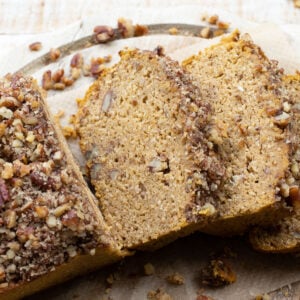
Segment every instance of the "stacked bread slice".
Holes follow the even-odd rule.
[[[295,75],[287,75],[282,78],[283,84],[283,93],[285,93],[286,101],[284,104],[284,108],[286,113],[290,114],[291,120],[288,130],[288,137],[287,139],[290,146],[290,159],[289,168],[286,174],[286,179],[284,183],[284,191],[286,192],[287,200],[294,209],[293,214],[275,223],[271,226],[266,228],[258,227],[251,231],[250,236],[250,240],[255,249],[266,252],[296,252],[300,250],[300,198],[299,185],[300,173],[299,169],[300,159],[300,150],[299,146],[300,142],[300,136],[299,132],[300,128],[300,74]]]
[[[242,233],[253,224],[271,224],[288,213],[279,188],[288,167],[288,147],[285,141],[284,128],[288,123],[281,111],[283,100],[281,93],[281,73],[276,64],[267,59],[260,48],[247,39],[239,39],[237,31],[220,43],[185,61],[183,71],[167,57],[154,53],[135,50],[126,50],[121,53],[121,61],[111,69],[106,70],[92,86],[81,103],[77,118],[81,148],[86,157],[92,183],[95,187],[101,211],[117,240],[128,248],[141,248],[157,246],[195,230],[222,235]]]
[[[36,84],[32,79],[17,74],[0,79],[0,232],[1,236],[0,251],[0,299],[19,299],[25,296],[74,276],[112,262],[122,257],[127,253],[121,251],[112,238],[100,212],[97,208],[94,197],[89,190],[61,134],[52,121],[45,103]]]
[[[285,174],[288,168],[288,148],[285,129],[289,125],[290,117],[283,109],[285,96],[282,90],[282,71],[277,67],[277,63],[268,59],[259,47],[252,42],[249,36],[239,37],[237,30],[219,43],[188,59],[183,62],[184,68],[193,75],[194,82],[200,89],[203,100],[210,101],[212,108],[211,131],[211,140],[216,146],[226,169],[224,185],[218,191],[218,200],[220,217],[216,222],[210,223],[208,227],[204,228],[205,232],[222,235],[243,232],[251,224],[262,224],[267,222],[271,224],[282,217],[285,196],[282,188],[285,184]]]

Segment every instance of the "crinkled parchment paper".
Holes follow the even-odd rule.
[[[113,299],[146,299],[147,291],[162,288],[176,299],[196,299],[198,290],[205,289],[201,292],[217,299],[251,299],[258,294],[268,292],[295,281],[300,280],[300,262],[298,258],[288,255],[265,255],[254,252],[243,238],[223,239],[199,234],[180,240],[154,253],[139,253],[135,256],[126,259],[120,264],[106,268],[90,275],[74,280],[33,297],[31,299],[56,299],[60,300],[79,299],[104,299],[109,296]],[[15,37],[15,43],[10,40],[11,48],[7,47],[0,52],[2,63],[0,67],[0,73],[4,74],[9,71],[14,71],[52,47],[58,46],[91,33],[93,25],[106,24],[114,25],[118,16],[124,16],[129,17],[137,23],[168,23],[175,22],[179,23],[200,24],[201,8],[192,6],[182,6],[159,11],[151,9],[145,10],[140,8],[133,11],[127,11],[123,8],[113,12],[104,13],[98,20],[84,20],[60,31],[33,36]],[[300,69],[300,58],[297,52],[300,45],[300,26],[292,25],[279,26],[272,24],[257,25],[223,13],[220,17],[225,21],[231,22],[231,28],[239,28],[242,33],[250,33],[254,41],[259,44],[268,56],[279,61],[280,66],[284,68],[287,73],[293,73],[296,69]],[[180,61],[189,56],[214,43],[218,40],[204,40],[199,38],[164,35],[156,35],[117,41],[104,45],[100,45],[81,51],[87,61],[92,57],[97,57],[111,54],[113,57],[112,64],[118,60],[118,51],[124,47],[138,47],[142,49],[153,49],[158,45],[164,46],[167,54]],[[201,269],[208,260],[212,252],[221,251],[225,246],[230,247],[237,257],[230,259],[232,265],[237,274],[237,282],[224,288],[212,289],[201,286],[199,277]],[[53,113],[64,110],[65,115],[61,122],[66,126],[70,115],[76,112],[76,99],[83,97],[86,90],[91,83],[93,79],[83,77],[70,88],[57,92],[49,91],[47,100]],[[71,55],[55,63],[41,69],[33,75],[40,81],[42,74],[45,70],[63,68],[68,72]],[[181,286],[172,286],[166,282],[165,277],[175,272],[180,272],[185,278],[185,284]],[[27,49],[28,44],[41,39],[44,45],[43,51],[39,53],[30,53]],[[155,274],[148,276],[143,275],[143,265],[148,262],[152,263],[156,270]],[[77,160],[84,164],[76,141],[71,141],[70,145]],[[107,276],[114,272],[116,279],[109,290],[106,280]],[[6,42],[0,39],[0,44]]]

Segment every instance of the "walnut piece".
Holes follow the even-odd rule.
[[[41,50],[42,46],[42,43],[40,42],[35,42],[29,45],[29,49],[32,51],[37,51]]]

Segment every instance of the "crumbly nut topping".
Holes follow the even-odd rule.
[[[89,205],[87,198],[83,191],[83,185],[67,162],[66,157],[58,142],[55,131],[44,110],[40,94],[34,84],[32,79],[23,77],[19,75],[14,75],[0,80],[0,123],[1,127],[0,162],[0,230],[1,234],[0,255],[0,283],[6,286],[10,283],[16,283],[29,280],[53,270],[55,266],[65,262],[76,253],[89,252],[96,247],[100,232],[97,226],[97,220]]]
[[[42,43],[40,42],[35,42],[29,45],[29,49],[32,51],[39,51],[42,47]]]

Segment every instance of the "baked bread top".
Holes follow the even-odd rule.
[[[136,248],[149,243],[165,243],[164,239],[172,240],[178,235],[187,234],[187,227],[196,220],[200,224],[207,222],[209,216],[214,216],[218,213],[215,207],[215,191],[221,183],[224,172],[223,166],[216,156],[213,143],[208,141],[207,133],[210,116],[210,101],[203,101],[197,87],[191,83],[189,75],[184,72],[178,64],[162,54],[162,48],[157,48],[156,52],[128,49],[120,52],[121,60],[113,67],[104,71],[87,92],[84,99],[79,103],[80,108],[77,117],[81,148],[86,158],[91,180],[99,200],[99,206],[107,223],[110,227],[112,234],[123,247]]]
[[[37,86],[33,79],[16,74],[0,79],[0,230],[1,234],[0,251],[0,294],[12,289],[17,286],[30,281],[53,270],[57,267],[84,253],[94,254],[96,248],[114,248],[114,244],[108,233],[108,229],[104,223],[93,198],[86,185],[61,135],[53,123]]]
[[[204,231],[216,234],[231,234],[241,232],[251,224],[275,221],[285,211],[279,187],[288,167],[288,147],[285,142],[284,128],[288,125],[290,118],[282,109],[283,105],[283,96],[281,92],[281,80],[282,70],[278,69],[277,63],[268,59],[260,48],[252,42],[249,36],[239,37],[239,32],[237,31],[216,44],[183,62],[184,68],[194,76],[194,84],[199,87],[203,99],[211,104],[211,124],[209,130],[210,141],[215,144],[216,150],[224,164],[225,174],[223,186],[216,191],[217,202],[217,209],[220,214],[219,222],[210,223]]]
[[[289,125],[288,136],[287,140],[290,146],[290,162],[288,171],[286,173],[286,177],[282,184],[282,189],[288,202],[294,209],[291,216],[286,217],[282,220],[277,222],[272,226],[265,228],[255,228],[250,234],[250,241],[255,249],[266,252],[295,252],[300,250],[300,193],[299,191],[300,175],[299,167],[300,169],[300,74],[288,75],[282,77],[283,85],[283,93],[285,94],[286,100],[284,104],[284,109],[291,117],[291,121]]]

